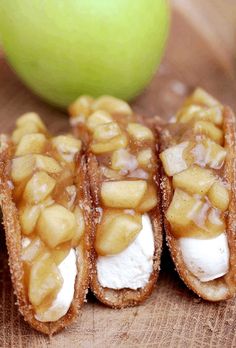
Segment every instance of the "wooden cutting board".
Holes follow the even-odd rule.
[[[3,231],[0,235],[0,347],[157,347],[236,347],[235,325],[236,321],[236,300],[231,300],[217,304],[208,303],[196,297],[179,279],[166,251],[163,256],[162,269],[156,288],[150,298],[139,307],[120,310],[113,310],[103,306],[90,294],[80,316],[73,325],[50,339],[28,327],[18,312],[12,290],[7,262]],[[173,114],[185,96],[197,85],[202,86],[236,110],[236,81],[234,36],[236,19],[235,0],[220,1],[188,0],[173,0],[173,14],[170,38],[165,58],[153,81],[144,93],[133,102],[133,108],[150,116],[157,114],[166,118]],[[40,113],[52,131],[59,132],[69,129],[66,115],[42,102],[23,86],[8,66],[0,52],[0,117],[1,133],[12,130],[15,120],[21,113],[33,110]]]

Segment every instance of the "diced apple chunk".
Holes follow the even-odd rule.
[[[108,123],[112,122],[112,118],[110,114],[106,111],[102,110],[98,110],[93,113],[88,117],[87,124],[88,129],[92,132],[96,129],[97,126]]]
[[[55,148],[62,157],[64,160],[68,162],[73,161],[75,155],[77,152],[78,154],[81,149],[81,144],[82,146],[81,140],[80,140],[68,135],[59,135],[61,136],[54,137],[52,140],[53,147]]]
[[[226,157],[227,151],[221,146],[217,144],[209,139],[205,139],[203,142],[203,144],[206,150],[206,154],[205,159],[207,165],[214,169],[220,169],[222,166]]]
[[[47,296],[52,295],[56,295],[60,289],[63,283],[63,279],[55,263],[49,253],[46,253],[41,256],[37,258],[33,264],[30,272],[29,287],[29,299],[33,306],[39,306],[44,300]]]
[[[194,165],[182,172],[174,175],[173,178],[173,184],[174,188],[179,188],[191,194],[194,194],[205,195],[215,180],[215,177],[213,173],[209,170]]]
[[[52,250],[51,252],[52,258],[56,264],[57,265],[58,265],[66,258],[69,253],[71,248],[70,243],[66,243],[59,245]]]
[[[127,115],[127,116],[132,114],[132,111],[129,105],[124,101],[111,96],[103,96],[95,100],[92,107],[94,111],[95,110],[104,110],[112,114],[113,113],[118,114]]]
[[[77,206],[74,211],[75,218],[76,222],[76,226],[75,233],[72,240],[72,245],[73,247],[77,247],[84,233],[85,229],[85,223],[82,211],[80,207],[78,206]]]
[[[39,205],[27,206],[28,205],[21,207],[19,210],[19,218],[22,232],[24,235],[28,235],[32,233],[34,231],[37,221],[39,217],[40,213],[41,210]]]
[[[208,197],[213,206],[217,208],[222,211],[226,211],[228,209],[230,197],[229,195],[229,191],[224,187],[222,183],[218,182],[215,182],[211,187],[208,192]]]
[[[210,138],[217,143],[221,145],[222,144],[224,139],[222,130],[221,130],[213,124],[211,122],[205,121],[197,121],[194,126],[194,133],[204,135]]]
[[[11,173],[11,177],[14,183],[19,183],[23,181],[31,176],[34,170],[35,164],[35,159],[33,155],[23,155],[25,156],[14,158],[12,161]]]
[[[120,149],[120,148],[124,148],[127,146],[128,142],[128,140],[125,134],[122,134],[115,137],[109,141],[104,143],[97,143],[91,144],[90,148],[93,153],[96,154],[101,154],[114,151]]]
[[[146,149],[142,150],[138,153],[137,158],[138,163],[141,167],[148,168],[152,166],[153,154],[151,147]]]
[[[98,254],[103,256],[117,254],[121,252],[127,248],[133,241],[141,230],[142,228],[141,215],[136,215],[134,216],[127,214],[122,213],[109,220],[109,222],[104,224],[102,222],[96,233],[95,249]]]
[[[28,154],[39,154],[43,152],[47,142],[47,140],[44,134],[38,133],[34,133],[36,134],[28,134],[23,136],[20,141],[17,147],[15,154],[16,156],[20,156]]]
[[[39,130],[38,126],[34,123],[30,123],[16,129],[13,131],[11,139],[12,139],[13,143],[17,145],[21,140],[23,136],[24,136],[28,134],[34,134],[39,132]]]
[[[189,142],[183,142],[179,144],[171,147],[165,150],[160,154],[160,158],[162,162],[165,172],[168,176],[172,176],[179,173],[188,168],[188,166],[187,162],[184,157],[184,152],[187,148],[189,146]]]
[[[221,126],[223,121],[222,106],[216,106],[205,108],[207,107],[201,107],[196,105],[192,105],[187,107],[183,108],[177,116],[178,120],[178,122],[182,123],[186,123],[193,120],[203,120],[211,122],[218,126]]]
[[[173,235],[177,238],[182,237],[190,237],[196,235],[198,232],[196,228],[196,224],[194,222],[203,206],[203,202],[196,198],[191,196],[180,189],[176,189],[171,203],[167,211],[166,215],[167,221],[171,224],[172,230]],[[200,236],[205,234],[199,227],[199,232]]]
[[[136,208],[141,201],[147,189],[147,185],[146,181],[140,180],[135,180],[131,181],[119,181],[103,182],[101,189],[101,196],[103,204],[108,207],[119,208]]]
[[[131,171],[135,170],[138,166],[138,163],[135,156],[131,154],[128,150],[124,149],[120,149],[113,152],[111,160],[111,165],[112,169],[117,170],[122,170]]]
[[[36,166],[38,169],[46,171],[47,173],[54,174],[61,172],[62,169],[58,162],[54,159],[48,156],[44,155],[35,155],[36,165]]]
[[[105,166],[101,166],[100,169],[99,167],[101,175],[108,179],[119,180],[123,177],[122,176],[120,173]]]
[[[42,171],[40,171],[35,173],[26,185],[23,196],[23,199],[27,202],[32,204],[36,204],[42,201],[51,194],[57,182],[46,173]]]
[[[38,114],[33,112],[29,112],[29,113],[24,114],[20,117],[17,119],[16,126],[19,128],[23,127],[27,127],[31,124],[35,124],[38,130],[42,131],[46,131],[46,128],[44,124]]]
[[[127,127],[127,130],[130,136],[134,138],[134,139],[138,141],[153,140],[154,138],[152,131],[148,128],[138,123],[129,123]]]
[[[69,110],[70,115],[74,117],[77,116],[81,116],[79,115],[85,116],[85,117],[89,115],[91,111],[91,107],[94,100],[93,98],[89,96],[83,95],[76,100],[70,105]]]
[[[184,107],[180,109],[176,116],[177,121],[181,123],[187,123],[191,121],[196,117],[196,113],[203,109],[201,108],[203,107],[196,105],[191,105]]]
[[[143,197],[141,203],[137,208],[137,211],[144,213],[149,211],[156,207],[157,203],[157,193],[155,188],[153,185],[149,184],[147,188],[146,192]]]
[[[185,101],[184,105],[189,105],[194,104],[206,106],[211,107],[220,105],[220,103],[213,97],[204,90],[200,88],[196,88],[192,95]]]
[[[76,220],[74,214],[62,206],[57,204],[48,207],[43,210],[40,215],[37,225],[37,231],[41,238],[49,247],[53,248],[60,244],[71,240],[74,236],[76,228]]]
[[[207,234],[209,237],[214,236],[216,236],[226,231],[226,225],[223,217],[221,212],[217,209],[211,208],[209,212],[207,221],[206,222],[206,227],[208,232]]]
[[[121,131],[119,125],[115,122],[111,122],[109,123],[98,125],[94,131],[93,135],[93,139],[98,142],[106,142],[115,137],[121,134]]]
[[[46,248],[43,242],[38,237],[34,239],[33,239],[28,246],[22,249],[22,255],[21,257],[23,261],[29,263],[29,264],[33,262],[33,260],[37,258],[40,254],[42,254],[46,252]]]

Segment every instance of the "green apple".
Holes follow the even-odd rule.
[[[2,44],[9,62],[24,82],[37,94],[46,100],[59,106],[65,107],[81,94],[90,94],[94,96],[109,94],[128,100],[134,97],[147,85],[157,68],[162,56],[167,36],[169,23],[169,12],[168,1],[162,0],[0,0],[0,33]]]

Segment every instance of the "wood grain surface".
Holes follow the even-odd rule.
[[[80,316],[72,326],[50,339],[32,330],[22,319],[18,312],[12,290],[4,241],[4,234],[1,230],[0,237],[0,347],[68,347],[181,347],[236,347],[235,325],[236,321],[236,301],[232,300],[216,304],[206,302],[196,297],[179,279],[174,270],[167,251],[164,252],[161,275],[152,296],[140,307],[120,310],[112,310],[101,305],[90,294]],[[201,85],[221,100],[236,109],[236,59],[235,54],[236,0],[173,0],[173,12],[171,33],[165,57],[159,71],[146,91],[132,103],[135,110],[150,115],[158,114],[162,117],[171,117],[185,96],[197,85]],[[69,129],[66,114],[45,104],[24,87],[11,70],[0,52],[0,117],[1,133],[12,130],[15,120],[21,113],[33,110],[40,113],[50,129],[55,132],[61,132]]]

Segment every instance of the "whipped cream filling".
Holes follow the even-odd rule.
[[[229,250],[227,238],[226,234],[223,233],[218,236],[214,238],[208,239],[182,238],[179,239],[179,244],[182,254],[183,260],[188,270],[202,282],[207,282],[221,277],[227,273],[229,268]]]
[[[134,241],[124,250],[118,254],[110,256],[98,256],[97,263],[97,274],[99,282],[101,286],[113,289],[120,289],[127,288],[135,290],[144,287],[148,282],[153,269],[154,239],[151,221],[148,215],[144,214],[142,217],[142,229]]]

